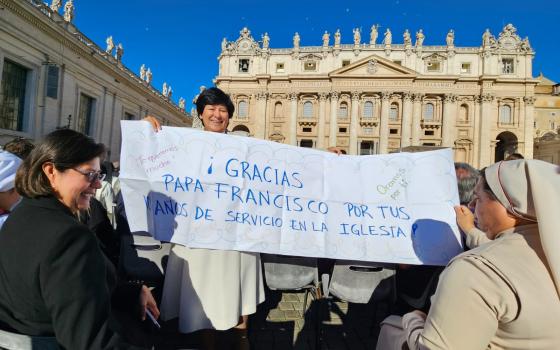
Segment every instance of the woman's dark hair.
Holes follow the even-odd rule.
[[[235,108],[229,96],[217,87],[213,87],[204,90],[201,92],[196,101],[196,106],[198,115],[201,116],[204,109],[206,105],[222,105],[226,106],[228,113],[230,119],[233,115]]]
[[[62,129],[49,133],[43,140],[30,154],[24,161],[17,171],[15,182],[15,187],[18,193],[26,197],[33,198],[51,195],[53,190],[47,177],[42,168],[43,164],[48,163],[53,163],[54,167],[59,171],[64,171],[100,156],[104,153],[105,149],[103,145],[97,143],[91,138],[79,132],[69,129]]]

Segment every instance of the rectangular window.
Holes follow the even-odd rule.
[[[133,114],[126,112],[124,112],[124,116],[123,119],[126,120],[135,120],[136,118]]]
[[[432,130],[425,130],[424,134],[426,135],[424,136],[434,136],[434,131]]]
[[[302,139],[300,142],[300,147],[311,148],[313,148],[313,140]]]
[[[60,70],[58,66],[54,65],[48,65],[47,68],[47,89],[46,96],[50,98],[57,99],[58,97],[59,74]]]
[[[249,59],[240,59],[239,62],[239,72],[244,72],[244,73],[249,71]]]
[[[339,129],[339,133],[345,133],[347,132],[347,128],[345,127],[340,127]]]
[[[303,132],[312,132],[312,128],[310,127],[303,127]]]
[[[26,94],[26,87],[29,70],[19,64],[5,59],[3,69],[0,90],[0,128],[19,131],[23,131],[23,124]]]
[[[276,72],[279,73],[283,73],[285,72],[284,63],[277,63],[276,66]]]
[[[469,63],[462,63],[461,66],[461,73],[463,74],[470,73],[471,71],[471,64]]]
[[[342,67],[344,67],[350,65],[350,60],[343,60],[342,63]]]
[[[77,123],[77,131],[81,132],[87,135],[91,132],[90,127],[91,129],[91,122],[92,122],[95,99],[82,93],[81,92],[80,97],[78,114]]]
[[[427,62],[427,71],[430,72],[439,72],[441,69],[441,63],[436,61],[431,61]]]
[[[503,58],[502,61],[502,74],[513,74],[514,72],[514,62],[513,58]]]
[[[304,63],[304,70],[307,71],[315,71],[317,66],[316,62],[312,61],[308,61]]]
[[[436,144],[434,143],[423,143],[424,146],[436,146]]]
[[[374,151],[373,142],[369,141],[362,141],[360,144],[360,155],[370,155],[374,154]]]
[[[398,129],[390,129],[390,134],[398,134]]]

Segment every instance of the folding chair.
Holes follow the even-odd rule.
[[[326,298],[331,294],[344,301],[365,304],[371,301],[380,301],[389,299],[391,303],[396,299],[395,276],[395,270],[394,266],[387,264],[374,263],[354,261],[337,260],[334,266],[332,275],[329,283],[329,278],[328,274],[323,274],[322,279],[322,284]]]
[[[302,310],[304,316],[307,305],[308,295],[311,291],[313,299],[318,297],[318,276],[317,259],[315,258],[289,256],[266,254],[261,254],[261,260],[263,261],[266,283],[269,289],[283,291],[292,291],[305,290],[304,302]]]

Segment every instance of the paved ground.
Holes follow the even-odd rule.
[[[256,314],[250,317],[250,338],[252,349],[259,350],[286,350],[353,349],[374,349],[379,331],[378,324],[388,313],[388,305],[362,304],[350,304],[328,299],[312,300],[310,295],[304,316],[302,312],[304,293],[282,293],[275,291],[268,291],[266,300],[259,308]]]

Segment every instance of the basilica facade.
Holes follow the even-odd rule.
[[[271,38],[265,32],[257,42],[248,28],[243,28],[235,41],[223,40],[216,85],[231,95],[236,107],[231,126],[232,130],[260,138],[306,147],[322,149],[333,146],[341,148],[349,154],[377,154],[434,147],[451,147],[457,161],[464,161],[481,168],[516,151],[532,158],[533,146],[535,87],[539,81],[532,76],[533,51],[527,38],[522,39],[513,25],[509,24],[496,36],[486,30],[478,47],[455,47],[455,32],[442,33],[442,45],[424,45],[425,37],[421,29],[416,33],[414,42],[408,29],[397,44],[389,28],[383,34],[377,32],[378,26],[372,26],[368,37],[364,39],[359,29],[354,30],[351,44],[343,44],[339,30],[332,36],[325,31],[321,46],[300,46],[300,35],[295,32],[292,48],[271,48]]]

